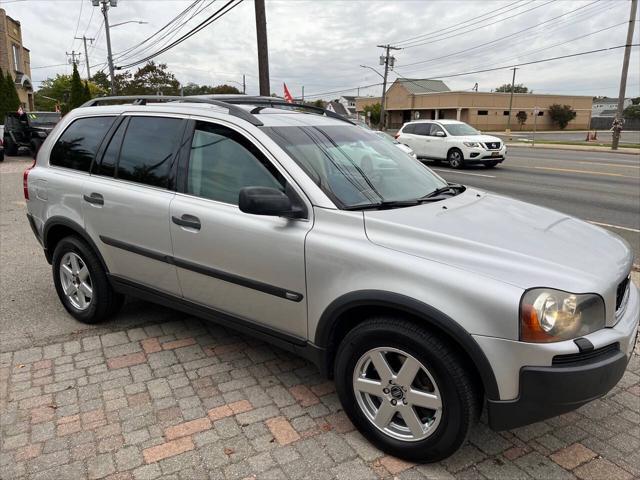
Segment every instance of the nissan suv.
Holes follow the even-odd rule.
[[[462,168],[466,165],[475,164],[481,164],[488,168],[492,168],[503,162],[506,157],[506,147],[500,138],[483,134],[466,123],[453,120],[421,120],[405,123],[396,134],[396,139],[414,150],[418,158],[425,160],[447,161],[452,168]]]
[[[634,257],[625,241],[610,232],[558,212],[473,188],[449,183],[387,141],[324,109],[296,106],[266,97],[212,96],[207,97],[111,98],[96,99],[66,115],[44,142],[32,167],[23,175],[29,222],[53,271],[53,283],[64,308],[79,321],[93,324],[116,314],[126,294],[171,307],[256,336],[313,361],[322,373],[335,380],[338,397],[351,420],[370,441],[388,453],[414,461],[437,461],[459,448],[484,407],[491,428],[509,429],[567,412],[607,393],[621,379],[634,348],[640,313],[639,292],[629,279]]]

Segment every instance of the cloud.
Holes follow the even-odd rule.
[[[285,81],[294,95],[299,95],[304,85],[306,95],[351,88],[380,82],[380,77],[358,65],[365,64],[377,68],[381,50],[377,45],[421,36],[424,44],[415,46],[419,41],[400,43],[410,47],[395,53],[397,69],[389,75],[391,80],[399,76],[430,78],[534,60],[624,44],[626,37],[626,25],[619,25],[599,33],[593,32],[628,21],[629,2],[562,1],[550,3],[546,0],[511,2],[496,1],[356,0],[267,0],[267,21],[272,92],[280,92]],[[180,81],[213,84],[240,82],[245,73],[249,94],[258,92],[257,54],[253,2],[246,0],[231,12],[180,45],[155,59],[159,62],[166,63]],[[87,0],[27,1],[4,4],[6,13],[22,23],[24,43],[31,51],[31,67],[61,64],[68,60],[64,52],[82,51],[82,42],[73,39],[74,31],[97,39],[90,53],[90,63],[102,67],[106,60],[104,29],[99,29],[103,15]],[[517,73],[517,81],[540,93],[571,93],[617,96],[623,49],[602,53],[522,67]],[[113,52],[117,54],[142,41],[190,5],[191,1],[155,0],[119,0],[118,7],[110,9],[110,21],[114,23],[130,20],[148,21],[147,25],[127,24],[112,29]],[[505,70],[443,79],[453,89],[470,89],[477,82],[481,90],[487,91],[511,80],[511,71]],[[640,58],[637,47],[632,55],[627,92],[628,96],[640,96]],[[35,82],[60,73],[69,73],[69,65],[32,70]],[[217,0],[190,21],[180,34],[198,23],[225,2]],[[134,61],[156,50],[160,45],[150,43],[144,53],[133,52],[117,61]],[[362,94],[380,94],[380,86],[360,90]],[[414,65],[410,64],[439,57],[444,58]],[[212,0],[203,0],[195,8],[207,5]],[[482,46],[504,36],[509,38]],[[534,25],[558,17],[543,25]],[[78,22],[81,2],[83,12]]]

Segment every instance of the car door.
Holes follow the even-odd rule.
[[[431,123],[422,122],[414,124],[415,129],[414,130],[413,139],[415,146],[409,145],[419,157],[433,158],[433,154],[430,135],[429,135]]]
[[[446,159],[448,147],[446,133],[442,127],[438,124],[432,123],[430,126],[429,136],[430,142],[430,149],[433,158],[442,159]]]
[[[166,292],[177,296],[181,295],[175,267],[170,261],[173,252],[169,224],[170,203],[174,196],[176,160],[186,120],[173,116],[123,116],[114,128],[114,133],[94,164],[90,180],[85,183],[83,199],[85,228],[100,248],[111,274],[124,280]]]
[[[184,176],[179,185],[179,191],[171,205],[171,230],[174,247],[174,258],[182,291],[186,299],[235,317],[238,321],[265,326],[274,331],[307,339],[304,244],[306,235],[312,226],[311,218],[299,219],[252,215],[241,212],[237,206],[240,188],[251,186],[266,186],[281,189],[291,195],[302,197],[301,193],[283,170],[273,162],[273,158],[244,133],[229,124],[194,121],[191,146],[180,169]],[[306,211],[311,215],[310,204]]]

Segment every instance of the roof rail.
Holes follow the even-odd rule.
[[[215,105],[228,110],[229,114],[243,119],[256,126],[264,125],[255,115],[265,108],[287,107],[288,109],[303,110],[333,118],[354,125],[355,123],[336,113],[323,108],[310,105],[291,103],[276,98],[239,95],[220,95],[216,100],[217,95],[180,96],[150,95],[131,95],[129,96],[113,96],[97,97],[85,103],[80,107],[89,107],[111,102],[127,102],[136,105],[146,105],[148,101],[163,102],[200,103]],[[252,105],[256,107],[250,111],[240,108],[236,105]]]
[[[251,113],[244,109],[240,108],[233,104],[219,100],[214,99],[179,96],[151,95],[133,95],[131,96],[113,96],[97,97],[85,103],[80,107],[86,107],[99,106],[100,104],[112,102],[123,102],[130,103],[134,105],[146,105],[148,101],[163,102],[200,103],[214,105],[228,110],[229,114],[245,120],[256,126],[261,126],[264,124]]]
[[[356,124],[343,116],[320,107],[309,105],[285,102],[286,101],[269,97],[255,97],[247,96],[248,97],[239,96],[235,97],[229,97],[225,99],[225,103],[229,103],[239,105],[255,105],[257,108],[252,109],[250,113],[257,114],[263,109],[269,107],[273,108],[282,107],[286,107],[299,110],[306,110],[355,125]]]

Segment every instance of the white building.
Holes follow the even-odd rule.
[[[617,111],[618,98],[603,97],[594,99],[592,106],[592,117],[598,117],[602,116],[609,117],[609,116],[613,117]],[[623,108],[626,108],[632,104],[632,99],[626,98],[623,104]]]

